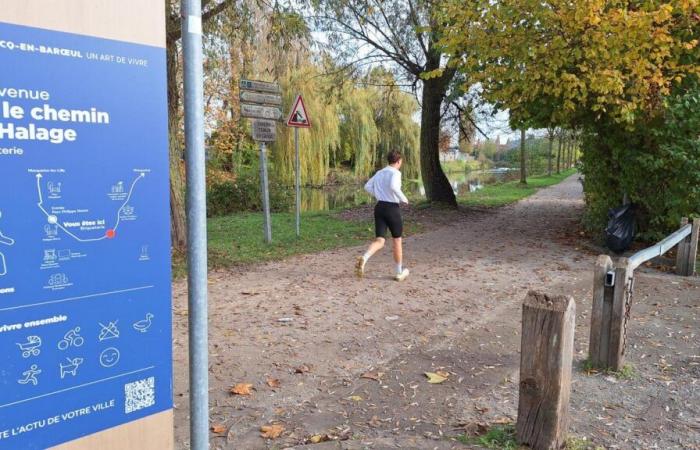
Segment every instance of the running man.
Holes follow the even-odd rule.
[[[408,200],[401,190],[401,173],[399,169],[402,165],[402,155],[397,150],[391,150],[388,155],[388,166],[376,173],[363,188],[374,197],[377,201],[374,211],[375,225],[375,238],[363,256],[358,257],[356,265],[356,272],[358,277],[363,277],[365,266],[370,257],[384,247],[387,227],[391,233],[393,240],[393,251],[394,261],[396,265],[395,280],[402,281],[409,275],[409,270],[402,266],[402,240],[403,222],[400,210],[400,203],[408,205]]]

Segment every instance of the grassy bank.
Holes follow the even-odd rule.
[[[535,193],[539,189],[557,184],[576,172],[574,168],[555,175],[550,176],[540,176],[528,177],[526,186],[520,185],[519,181],[514,181],[498,184],[485,186],[484,188],[475,192],[460,196],[458,200],[461,205],[468,206],[497,207],[504,206],[518,201]]]
[[[282,259],[294,255],[315,253],[336,248],[352,246],[367,243],[373,236],[373,227],[371,215],[367,214],[366,220],[357,221],[341,219],[335,212],[302,212],[301,238],[295,236],[295,219],[293,213],[272,213],[273,243],[268,245],[263,241],[262,220],[262,212],[242,213],[208,219],[209,269],[225,268],[237,265]],[[530,195],[540,188],[556,184],[574,172],[574,170],[550,177],[529,177],[527,187],[520,187],[516,181],[486,187],[478,192],[459,198],[460,204],[470,206],[481,206],[496,207],[512,203]],[[186,264],[184,255],[176,254],[173,260],[173,270],[175,278],[182,278],[186,273]],[[407,221],[405,231],[407,235],[418,233],[423,230],[415,223]]]
[[[347,221],[337,217],[333,212],[310,212],[302,214],[301,238],[297,238],[295,232],[295,220],[294,213],[272,213],[272,244],[265,244],[263,237],[262,213],[242,213],[222,217],[210,218],[208,222],[209,268],[213,269],[229,267],[235,265],[281,259],[292,255],[314,253],[335,248],[357,245],[368,241],[372,236],[372,227],[369,221],[365,222]],[[184,255],[175,255],[173,265],[173,271],[176,278],[184,276],[187,270]]]
[[[445,173],[459,173],[467,171],[472,171],[479,170],[482,168],[479,162],[474,160],[466,161],[459,160],[455,161],[445,161],[440,163]]]

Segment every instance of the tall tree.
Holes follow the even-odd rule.
[[[521,128],[520,151],[520,184],[525,185],[527,184],[527,177],[526,156],[526,149],[525,145],[526,135],[526,130]]]
[[[312,0],[318,26],[328,33],[330,47],[348,69],[356,69],[366,65],[382,63],[391,64],[406,83],[420,92],[421,114],[420,157],[421,174],[429,201],[445,203],[456,206],[455,195],[441,167],[439,159],[439,146],[441,123],[445,109],[449,102],[445,101],[454,83],[456,70],[447,66],[448,60],[438,42],[442,36],[442,24],[435,15],[443,0]]]
[[[167,91],[168,103],[169,137],[170,171],[170,197],[172,246],[179,250],[184,250],[186,246],[186,224],[184,187],[185,189],[185,176],[182,162],[184,155],[180,108],[181,104],[181,86],[179,80],[181,58],[179,41],[182,35],[179,1],[171,0],[165,0],[166,20]],[[235,3],[235,0],[202,0],[202,20],[204,24]]]
[[[553,164],[553,154],[555,134],[555,128],[548,128],[548,146],[549,144],[548,151],[548,176],[552,176]]]

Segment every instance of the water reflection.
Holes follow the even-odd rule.
[[[303,188],[301,206],[303,211],[319,211],[343,209],[373,203],[372,199],[364,190],[362,184],[350,185],[331,186],[323,188]],[[450,183],[456,195],[462,195],[482,189],[484,186],[517,179],[519,175],[517,170],[503,169],[494,169],[486,171],[477,171],[447,174]],[[404,181],[404,188],[405,192],[425,197],[425,190],[420,180]]]

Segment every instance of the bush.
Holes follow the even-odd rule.
[[[678,228],[682,216],[695,217],[700,216],[700,120],[700,89],[696,83],[683,92],[667,99],[664,114],[644,123],[636,123],[632,129],[625,129],[616,124],[599,125],[596,130],[590,130],[584,134],[584,152],[582,159],[581,169],[585,176],[585,192],[587,207],[584,224],[592,231],[602,232],[606,222],[608,209],[621,205],[625,192],[638,207],[638,224],[641,239],[656,240]]]
[[[250,171],[239,176],[235,179],[218,179],[210,182],[207,191],[207,212],[210,217],[226,215],[239,212],[262,210],[262,196],[259,175]],[[294,189],[271,180],[269,184],[270,200],[270,207],[273,212],[288,211],[294,204]]]

